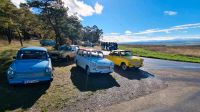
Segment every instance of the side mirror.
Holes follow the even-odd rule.
[[[13,56],[13,59],[16,59],[16,56]]]

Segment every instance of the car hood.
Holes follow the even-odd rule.
[[[95,62],[96,64],[101,65],[109,64],[109,65],[113,63],[109,60],[105,58],[90,58],[91,62]]]
[[[12,65],[12,67],[15,71],[16,72],[39,72],[44,71],[47,66],[48,68],[49,62],[48,60],[15,60]]]

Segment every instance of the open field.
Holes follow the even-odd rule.
[[[167,46],[149,45],[120,45],[120,49],[126,49],[133,50],[134,54],[137,55],[145,57],[156,58],[160,59],[173,60],[178,61],[191,62],[200,63],[200,46]]]
[[[73,112],[74,110],[79,111],[94,111],[107,106],[121,102],[126,101],[140,97],[160,90],[166,87],[167,85],[153,74],[149,73],[146,71],[141,70],[133,72],[132,70],[125,72],[116,67],[113,74],[107,75],[98,75],[88,77],[88,82],[86,82],[86,78],[85,71],[76,67],[72,60],[70,63],[62,62],[53,62],[54,70],[54,79],[50,84],[46,83],[40,84],[22,85],[14,86],[8,86],[6,78],[6,71],[11,63],[12,62],[12,58],[20,47],[20,42],[14,42],[10,45],[7,45],[6,42],[1,42],[4,43],[0,45],[0,86],[0,111],[69,111]],[[29,42],[25,42],[24,45],[27,46],[34,45],[39,46],[39,41],[31,41]]]

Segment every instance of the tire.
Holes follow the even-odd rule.
[[[134,68],[137,72],[138,71],[140,67],[136,67]]]
[[[89,76],[91,74],[90,71],[89,67],[87,65],[86,70],[86,75]]]
[[[66,61],[69,62],[70,61],[70,57],[68,56],[66,56]]]
[[[125,63],[122,63],[121,66],[122,70],[126,71],[128,68]]]

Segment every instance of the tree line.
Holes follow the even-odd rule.
[[[0,5],[0,38],[3,39],[7,39],[9,44],[11,43],[13,39],[19,40],[22,46],[23,46],[23,42],[24,40],[28,40],[32,38],[43,39],[55,39],[56,45],[60,45],[67,40],[69,40],[74,43],[80,40],[83,41],[89,41],[94,43],[98,42],[103,33],[102,29],[99,29],[96,25],[92,26],[83,26],[80,21],[76,15],[69,15],[68,12],[68,8],[64,6],[62,0],[26,0],[26,3],[21,3],[19,8],[18,8],[9,0],[1,0]]]

